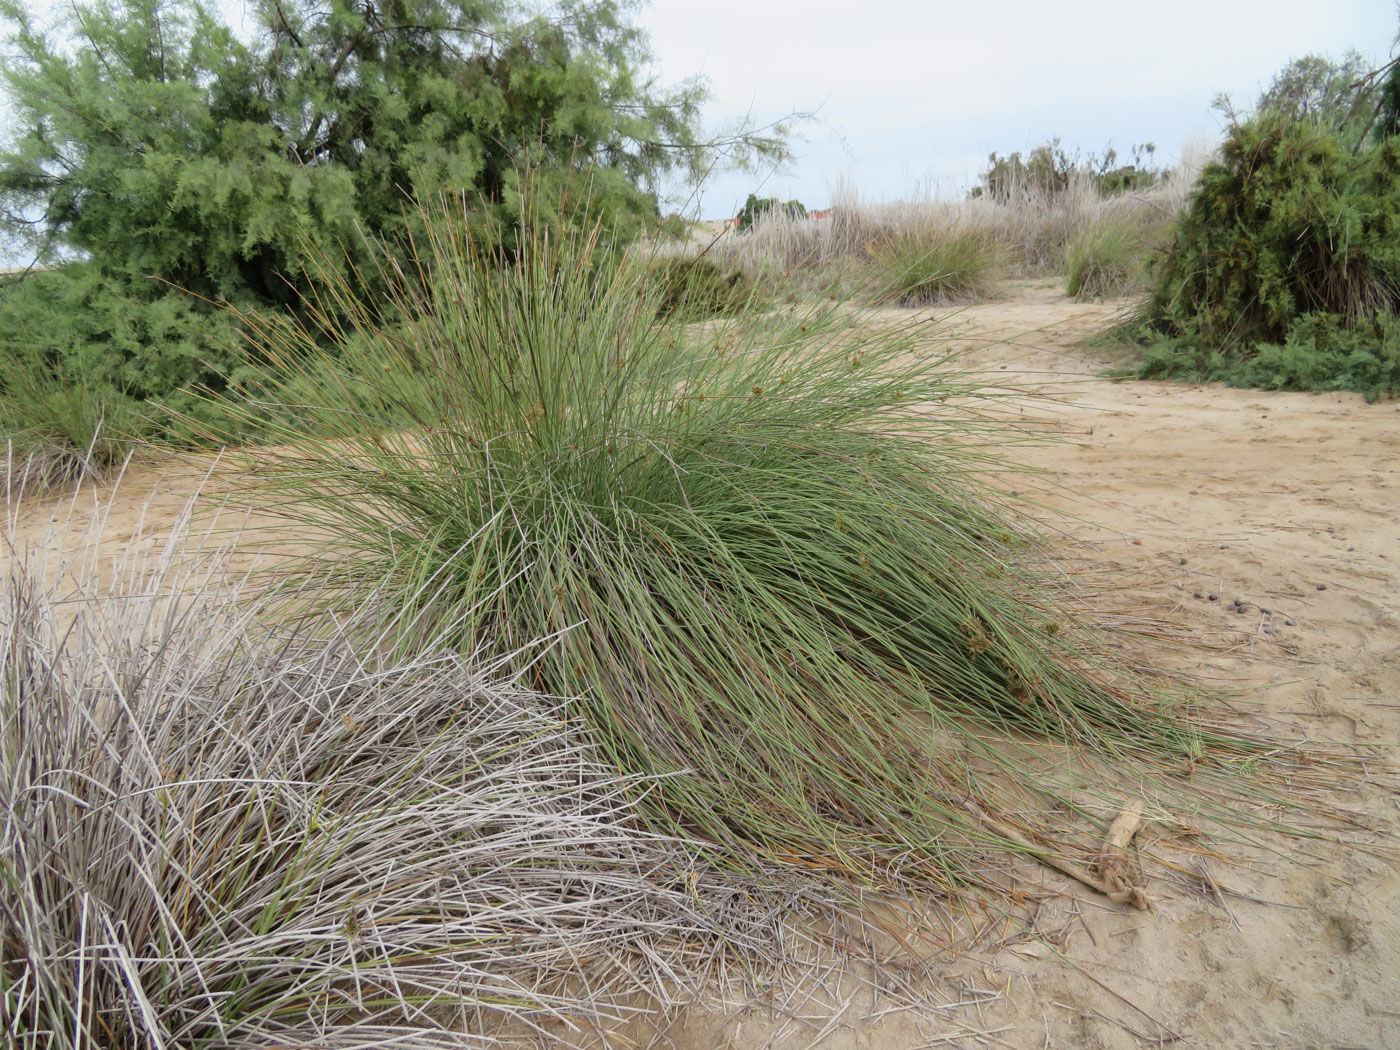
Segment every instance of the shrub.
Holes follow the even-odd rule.
[[[908,306],[922,306],[936,303],[984,298],[991,292],[994,280],[1005,260],[1005,251],[993,233],[975,226],[953,226],[949,228],[931,228],[896,231],[875,241],[869,250],[877,273],[875,286],[880,297]]]
[[[0,1019],[7,1046],[20,1050],[164,1047],[448,1048],[490,1042],[491,1028],[506,1020],[537,1028],[544,1019],[603,1022],[639,993],[670,1003],[695,993],[713,956],[761,969],[765,953],[779,958],[774,902],[762,885],[718,879],[693,845],[642,834],[623,794],[646,788],[611,771],[562,718],[558,700],[540,697],[500,673],[416,633],[411,653],[393,642],[404,621],[369,640],[352,640],[355,621],[385,625],[373,599],[338,630],[304,622],[269,628],[259,622],[277,609],[220,586],[224,567],[162,542],[146,560],[113,559],[130,571],[111,596],[85,576],[73,591],[43,583],[75,569],[12,558],[0,597]]]
[[[171,418],[165,408],[206,424],[214,404],[193,394],[195,386],[221,390],[228,380],[253,380],[258,370],[245,359],[228,315],[184,292],[165,288],[153,281],[135,282],[106,275],[90,264],[73,264],[32,274],[5,287],[0,306],[0,434],[14,446],[18,463],[30,462],[34,477],[56,480],[84,471],[98,472],[121,460],[138,444],[163,433]]]
[[[1345,148],[1336,131],[1326,126],[1267,114],[1232,128],[1217,162],[1204,168],[1192,202],[1180,220],[1145,310],[1145,330],[1158,341],[1148,368],[1164,370],[1163,354],[1180,354],[1190,360],[1219,360],[1210,375],[1275,384],[1268,367],[1290,361],[1279,383],[1309,382],[1313,388],[1370,382],[1362,377],[1382,378],[1386,370],[1346,366],[1354,348],[1392,330],[1390,318],[1400,301],[1400,142],[1391,139],[1361,151]],[[1341,370],[1326,376],[1312,367],[1329,361]],[[1300,340],[1292,351],[1261,354],[1263,347],[1285,348]]]
[[[1198,343],[1161,337],[1144,345],[1136,372],[1143,378],[1179,379],[1196,382],[1221,381],[1236,386],[1281,390],[1346,390],[1359,392],[1371,399],[1400,392],[1400,318],[1384,313],[1361,325],[1347,326],[1335,315],[1311,314],[1299,317],[1281,344],[1259,344],[1249,356],[1237,357]]]
[[[977,479],[995,470],[1007,432],[954,405],[968,391],[898,332],[861,333],[844,303],[744,314],[735,322],[700,327],[656,322],[658,295],[636,272],[590,265],[591,246],[525,230],[510,265],[447,212],[426,216],[421,260],[395,291],[406,323],[387,333],[361,308],[346,320],[360,337],[335,370],[373,402],[410,415],[411,430],[375,425],[377,414],[348,410],[334,381],[312,389],[320,359],[314,341],[266,332],[263,351],[289,368],[303,367],[323,425],[314,436],[266,427],[285,448],[256,462],[258,491],[279,493],[302,530],[327,536],[325,570],[350,594],[381,588],[417,617],[460,623],[460,648],[511,651],[540,636],[556,640],[521,668],[534,688],[565,697],[617,770],[659,777],[640,805],[656,829],[704,837],[717,859],[737,868],[774,862],[833,879],[956,887],[993,881],[985,850],[1003,848],[1041,857],[1069,847],[1048,798],[1068,799],[1064,767],[1106,788],[1072,756],[1103,755],[1131,764],[1134,782],[1209,752],[1194,776],[1218,787],[1236,774],[1230,758],[1255,747],[1238,730],[1210,729],[1189,706],[1142,685],[1040,559],[1038,542]],[[1069,748],[1065,766],[1040,760],[1048,743]],[[1019,820],[1038,844],[1005,829]],[[424,600],[426,578],[441,581],[432,601]],[[1208,812],[1224,811],[1186,787]]]
[[[1152,166],[1156,148],[1151,142],[1132,145],[1132,163],[1119,165],[1117,149],[1106,147],[1103,156],[1071,154],[1063,147],[1058,137],[1031,149],[1025,157],[1017,150],[1004,157],[996,152],[990,154],[987,166],[968,195],[973,199],[985,197],[1005,205],[1020,200],[1046,200],[1074,191],[1078,185],[1086,183],[1104,197],[1146,189],[1164,180],[1168,173]]]
[[[657,237],[664,241],[685,241],[689,238],[693,224],[677,213],[672,212],[659,222],[655,232]]]
[[[792,219],[805,219],[807,214],[805,207],[799,201],[793,200],[782,202],[777,198],[759,198],[750,192],[738,216],[737,227],[738,232],[746,232],[754,228],[765,216],[780,212],[784,217]]]

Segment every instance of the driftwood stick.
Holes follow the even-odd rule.
[[[1142,824],[1143,802],[1139,800],[1133,800],[1126,804],[1110,827],[1106,836],[1104,854],[1113,851],[1120,855],[1124,855],[1127,846]]]
[[[1140,910],[1149,910],[1150,903],[1140,879],[1125,852],[1126,847],[1141,826],[1143,803],[1133,799],[1111,825],[1105,840],[1104,849],[1089,868],[1055,855],[1015,830],[977,810],[978,818],[998,835],[1025,848],[1035,860],[1062,873],[1118,903],[1127,903]]]
[[[1109,895],[1112,900],[1129,902],[1144,911],[1149,905],[1139,872],[1127,854],[1127,847],[1143,823],[1142,815],[1144,806],[1142,800],[1130,800],[1112,823],[1106,835],[1103,848],[1091,866],[1091,871],[1114,890]]]

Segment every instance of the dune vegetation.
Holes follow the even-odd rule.
[[[0,1028],[17,1047],[442,1047],[519,1037],[575,1041],[632,1010],[689,1001],[726,979],[753,993],[794,971],[800,951],[852,952],[870,900],[898,901],[910,929],[939,907],[1013,908],[1009,870],[1045,864],[1119,903],[1146,907],[1141,877],[1203,839],[1276,843],[1337,818],[1317,793],[1356,769],[1345,751],[1284,738],[1218,692],[1154,666],[1149,643],[1063,567],[1046,512],[1009,491],[1019,430],[929,324],[925,308],[988,298],[1008,276],[1063,276],[1079,298],[1145,294],[1156,362],[1246,306],[1237,357],[1257,370],[1312,338],[1384,391],[1388,359],[1356,341],[1394,332],[1388,220],[1370,205],[1392,190],[1394,139],[1341,155],[1287,123],[1275,141],[1326,157],[1375,193],[1345,202],[1357,237],[1307,244],[1318,265],[1248,282],[1191,266],[1245,229],[1215,219],[1235,162],[1274,124],[1249,124],[1203,172],[1071,157],[1055,143],[991,161],[967,199],[869,205],[846,187],[828,216],[753,197],[742,230],[703,244],[661,217],[647,180],[719,155],[781,156],[783,140],[744,129],[706,142],[697,131],[698,86],[643,87],[644,42],[612,1],[523,21],[512,5],[415,0],[416,22],[381,26],[372,7],[335,2],[331,19],[300,3],[258,9],[267,38],[244,46],[197,4],[75,8],[90,47],[55,48],[14,3],[7,80],[28,129],[0,159],[0,198],[13,216],[43,210],[45,267],[6,279],[0,304],[0,411],[9,505],[109,474],[143,447],[220,449],[244,489],[298,540],[270,571],[238,577],[226,553],[175,537],[117,536],[133,553],[112,572],[98,544],[77,562],[8,544],[0,601]],[[1149,812],[1161,834],[1115,869],[1102,844],[1124,807]],[[1272,215],[1280,237],[1309,222],[1311,198]],[[1297,316],[1273,308],[1302,287],[1320,296]],[[1248,185],[1230,222],[1260,209]]]

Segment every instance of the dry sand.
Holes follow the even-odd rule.
[[[1159,383],[1116,383],[1098,377],[1104,361],[1079,343],[1114,314],[1115,304],[1074,304],[1047,282],[1010,287],[997,301],[959,311],[939,328],[975,348],[968,360],[987,373],[1055,399],[1009,402],[1002,410],[1053,429],[1065,439],[1021,455],[1044,472],[1049,499],[1084,519],[1067,540],[1079,558],[1132,584],[1135,602],[1199,643],[1190,669],[1253,690],[1250,697],[1299,734],[1366,745],[1392,757],[1400,732],[1400,406],[1343,394],[1284,394]],[[1313,840],[1283,844],[1296,863],[1261,851],[1208,869],[1220,892],[1199,878],[1153,879],[1148,913],[1112,904],[1048,871],[1021,871],[1038,886],[1025,917],[990,924],[959,957],[940,956],[920,975],[929,1005],[910,1009],[834,971],[817,996],[835,1008],[775,993],[771,1001],[692,1009],[612,1033],[610,1045],[851,1050],[912,1050],[916,1047],[1127,1048],[1154,1046],[1320,1048],[1400,1048],[1400,867],[1384,854],[1400,844],[1400,798],[1383,783],[1362,778],[1335,801],[1370,820],[1372,852]],[[136,535],[143,506],[149,525],[175,513],[199,486],[205,464],[167,460],[130,470],[108,512],[108,538]],[[38,537],[48,521],[69,515],[72,499],[49,499],[19,507],[13,523],[19,537]],[[81,495],[74,520],[80,524],[111,496],[110,485]]]

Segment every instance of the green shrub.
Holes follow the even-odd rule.
[[[668,317],[674,315],[693,320],[736,314],[753,304],[756,291],[754,281],[738,268],[726,268],[707,256],[674,256],[657,260],[649,266],[649,279],[659,285],[659,316]]]
[[[1061,768],[1096,779],[1073,755],[1100,754],[1131,763],[1134,783],[1209,751],[1194,775],[1214,790],[1235,775],[1230,757],[1254,746],[1237,732],[1211,730],[1174,697],[1147,688],[1078,613],[1080,598],[1042,565],[1040,543],[983,483],[1010,433],[955,405],[966,391],[936,355],[911,353],[918,328],[861,332],[846,304],[813,304],[702,327],[657,320],[660,293],[640,269],[593,266],[590,244],[524,233],[525,251],[503,267],[499,250],[441,214],[426,216],[419,264],[395,291],[405,323],[388,333],[361,307],[346,316],[355,333],[330,373],[316,342],[265,330],[266,355],[303,367],[314,433],[266,422],[263,433],[283,451],[256,461],[255,484],[328,545],[321,567],[351,595],[376,590],[421,622],[458,624],[461,648],[513,652],[543,636],[554,641],[517,664],[533,687],[566,698],[617,770],[659,777],[640,804],[656,829],[705,837],[725,864],[782,863],[835,879],[956,886],[986,882],[988,846],[1040,856],[1069,848],[1050,798],[1068,799]],[[347,412],[337,376],[357,384],[357,410]],[[409,430],[374,423],[398,410],[414,421]],[[1043,762],[1043,746],[1067,747],[1066,764]],[[1000,831],[1016,822],[1039,843]]]
[[[660,220],[656,228],[656,236],[663,241],[675,242],[688,240],[693,224],[678,213],[672,212]]]
[[[1144,315],[1144,333],[1156,345],[1144,363],[1145,374],[1190,371],[1268,386],[1359,389],[1374,395],[1388,390],[1387,342],[1400,296],[1400,141],[1388,140],[1368,149],[1346,149],[1334,128],[1268,114],[1232,128],[1217,162],[1206,167],[1157,275]],[[1181,356],[1180,366],[1167,363],[1171,355]]]
[[[1311,314],[1299,318],[1281,344],[1260,344],[1252,354],[1239,358],[1200,344],[1160,337],[1144,346],[1136,373],[1144,378],[1178,379],[1195,382],[1220,381],[1236,386],[1281,390],[1346,390],[1359,392],[1371,399],[1400,392],[1400,318],[1386,313],[1358,326],[1347,326],[1335,315]]]
[[[899,230],[878,238],[869,249],[876,271],[876,289],[880,298],[911,306],[984,298],[991,293],[995,279],[1004,264],[1006,253],[995,234],[983,228],[953,226],[948,228]]]
[[[215,405],[192,391],[199,386],[221,391],[229,380],[252,381],[259,371],[245,358],[229,316],[189,294],[150,281],[134,282],[104,274],[91,264],[74,264],[32,274],[5,287],[0,306],[0,435],[12,443],[22,463],[35,451],[33,475],[58,480],[82,471],[99,471],[123,459],[136,443],[169,432],[173,411],[195,424],[208,424]]]
[[[750,193],[738,216],[737,227],[738,232],[748,232],[766,215],[778,213],[789,219],[804,219],[807,215],[805,207],[800,201],[792,200],[783,202],[776,198],[759,198]]]

